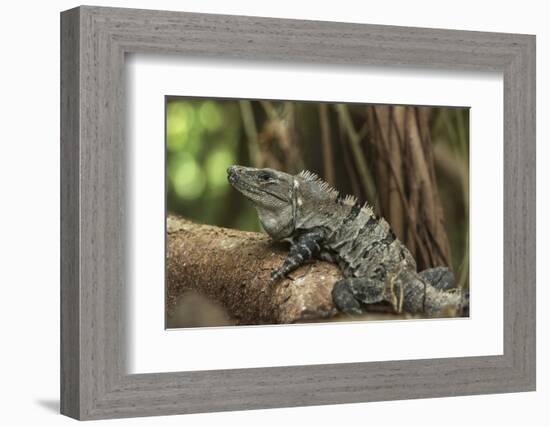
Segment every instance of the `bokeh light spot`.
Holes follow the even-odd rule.
[[[186,155],[185,156],[181,156],[174,171],[171,175],[172,183],[176,194],[183,199],[188,200],[198,199],[204,192],[206,185],[206,178],[203,170],[193,157]]]
[[[168,150],[173,151],[179,151],[184,147],[187,141],[195,119],[195,109],[187,102],[172,102],[168,104],[166,113],[167,121],[166,129],[167,143]]]
[[[228,184],[226,175],[226,171],[229,166],[234,163],[234,155],[227,147],[221,147],[212,152],[208,157],[206,163],[206,171],[208,179],[208,185],[212,192],[217,195],[222,194],[228,189]]]
[[[210,131],[214,131],[218,130],[222,126],[223,118],[218,105],[211,101],[206,101],[200,106],[199,111],[199,119],[201,123],[206,129]]]

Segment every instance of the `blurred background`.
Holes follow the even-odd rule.
[[[387,219],[398,238],[411,250],[420,270],[439,265],[447,265],[454,271],[459,288],[468,288],[469,136],[469,108],[324,103],[308,102],[167,97],[166,116],[167,212],[198,222],[249,231],[261,231],[255,210],[227,183],[226,168],[232,164],[272,168],[295,174],[305,169],[315,172],[343,194],[353,194],[362,202],[367,201],[377,213]]]

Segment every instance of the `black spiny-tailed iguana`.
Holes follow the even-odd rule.
[[[451,271],[445,267],[437,267],[417,273],[416,264],[410,252],[396,237],[385,220],[377,217],[368,205],[361,206],[353,196],[341,197],[338,192],[311,172],[305,171],[295,176],[271,169],[260,169],[238,166],[232,166],[227,169],[229,183],[254,204],[264,230],[275,240],[289,240],[291,244],[289,255],[282,265],[272,272],[271,283],[276,282],[313,257],[337,263],[342,271],[344,278],[336,283],[332,292],[333,301],[338,310],[350,314],[360,314],[366,311],[366,304],[385,302],[390,303],[396,312],[420,313],[434,317],[449,308],[458,314],[467,306],[467,299],[454,286],[454,277]]]

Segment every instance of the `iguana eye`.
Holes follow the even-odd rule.
[[[261,172],[258,174],[258,178],[263,181],[267,181],[271,179],[271,174],[270,174],[267,172]]]

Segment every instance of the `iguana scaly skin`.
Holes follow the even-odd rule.
[[[377,217],[368,205],[361,206],[353,196],[341,197],[338,192],[311,172],[305,171],[295,176],[271,169],[260,169],[238,166],[232,166],[227,169],[229,183],[254,204],[264,230],[275,240],[287,240],[291,242],[288,257],[280,267],[272,272],[272,283],[277,281],[313,257],[337,263],[345,277],[334,285],[332,295],[335,306],[341,311],[350,314],[361,314],[367,311],[366,304],[389,302],[396,312],[420,313],[433,316],[446,312],[459,313],[467,306],[467,300],[454,286],[454,277],[451,271],[445,267],[437,267],[417,273],[416,263],[408,249],[397,239],[385,219]]]

